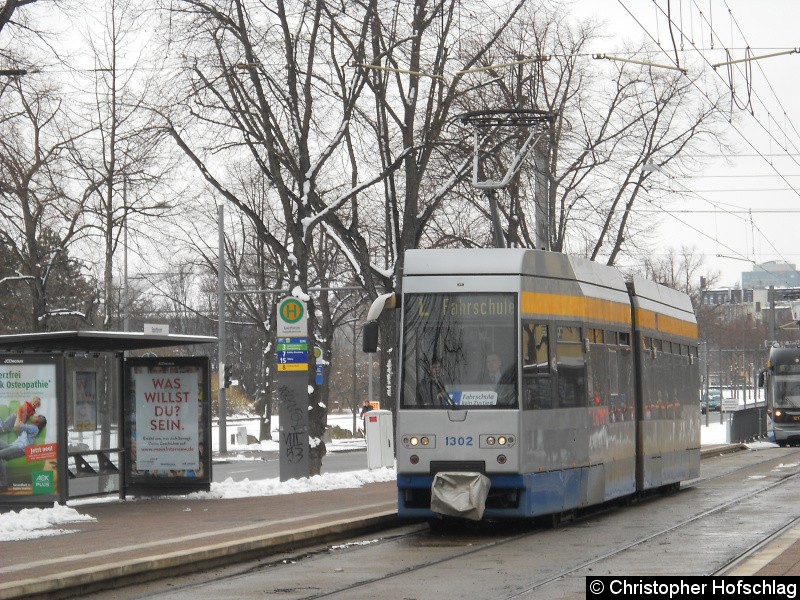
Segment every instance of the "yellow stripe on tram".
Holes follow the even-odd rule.
[[[567,295],[523,291],[522,296],[522,313],[528,315],[532,314],[591,321],[599,321],[624,325],[630,327],[631,322],[629,305],[608,300]],[[643,309],[636,309],[637,326],[666,334],[693,339],[699,337],[697,324]]]
[[[599,299],[576,296],[535,292],[522,292],[522,313],[527,314],[545,315],[555,317],[566,317],[581,320],[601,321],[622,324],[630,327],[631,322],[630,305],[622,303]]]
[[[661,314],[657,314],[653,311],[642,309],[636,309],[636,317],[639,327],[654,330],[666,334],[693,339],[698,339],[698,329],[697,324]]]

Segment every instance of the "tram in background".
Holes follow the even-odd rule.
[[[401,311],[400,357],[396,442],[398,513],[404,517],[457,517],[476,520],[553,515],[658,488],[671,488],[699,475],[700,451],[699,369],[696,320],[688,296],[638,277],[627,283],[617,269],[583,259],[552,252],[520,249],[408,250],[400,299],[393,299]],[[373,303],[364,332],[364,351],[376,351],[378,314],[388,305],[386,296]],[[490,373],[499,361],[500,378]]]
[[[800,443],[800,347],[771,347],[767,368],[759,375],[759,385],[765,389],[768,420],[768,434],[778,445],[783,446]]]

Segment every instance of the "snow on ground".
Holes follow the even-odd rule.
[[[224,499],[248,497],[281,495],[299,493],[337,489],[358,488],[368,483],[392,481],[396,478],[395,468],[383,467],[379,469],[354,471],[345,473],[327,473],[299,479],[294,479],[282,482],[277,478],[251,481],[247,480],[235,482],[230,478],[223,482],[212,482],[210,492],[196,492],[187,496],[188,499]]]
[[[248,416],[229,417],[226,423],[226,431],[228,439],[226,441],[226,449],[228,453],[246,451],[279,451],[278,437],[279,423],[279,417],[276,415],[271,418],[270,429],[272,436],[272,440],[263,440],[253,444],[241,443],[242,437],[240,433],[244,433],[252,438],[258,439],[260,431],[260,424],[259,419]],[[349,451],[355,449],[366,449],[364,437],[354,437],[347,439],[333,439],[330,444],[326,444],[329,452]],[[328,414],[327,424],[332,428],[338,427],[351,433],[353,432],[353,418],[351,412],[343,412],[339,414]],[[219,446],[219,433],[218,426],[215,420],[212,426],[212,452],[218,452]],[[356,418],[356,429],[364,427],[361,420]],[[253,459],[249,453],[244,459]]]
[[[281,482],[279,478],[251,481],[234,482],[230,479],[223,482],[213,482],[210,491],[190,494],[185,499],[198,499],[215,498],[219,499],[264,496],[347,488],[357,488],[372,482],[391,481],[395,479],[395,469],[385,468],[355,471],[348,473],[328,473],[313,477]],[[83,505],[101,502],[112,502],[120,500],[115,496],[111,498],[75,500],[68,501],[67,506],[56,505],[47,509],[25,509],[0,514],[0,543],[69,533],[57,527],[63,523],[95,520],[89,516],[82,514],[76,509]],[[702,425],[701,442],[703,446],[727,443],[727,427],[719,422],[719,413],[711,413],[708,427],[704,415],[701,420]],[[252,450],[278,450],[278,442],[268,441],[255,444],[229,445],[226,460],[255,460]],[[332,452],[366,447],[362,437],[348,440],[332,440],[327,449]],[[329,424],[352,429],[352,415],[329,418]],[[777,446],[771,442],[756,442],[746,445],[753,450]],[[277,418],[270,429],[277,430]],[[244,426],[257,428],[258,424],[253,425],[249,423]]]
[[[65,523],[83,521],[95,521],[93,517],[80,514],[76,509],[69,506],[54,504],[53,508],[43,509],[34,508],[0,514],[0,542],[26,540],[69,533],[56,527]]]

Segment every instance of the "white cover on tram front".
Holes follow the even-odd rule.
[[[482,518],[485,508],[485,503],[491,484],[489,478],[480,473],[472,472],[440,472],[435,475],[432,483],[431,496],[431,510],[438,514],[463,518],[477,521]]]

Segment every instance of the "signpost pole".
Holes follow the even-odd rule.
[[[279,301],[277,323],[277,377],[279,408],[279,468],[281,481],[310,476],[310,459],[308,381],[309,355],[307,311],[305,302],[295,297],[287,297]]]

